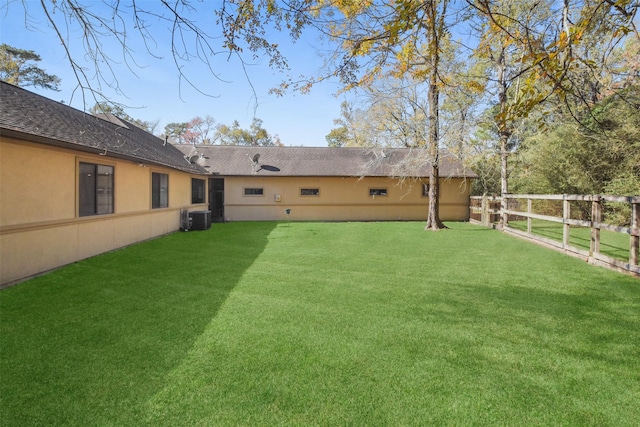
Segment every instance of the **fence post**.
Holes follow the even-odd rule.
[[[527,217],[527,230],[528,234],[531,234],[532,232],[532,219],[529,215],[529,217]],[[531,214],[532,212],[532,200],[533,199],[529,198],[527,200],[527,210],[528,214]]]
[[[569,246],[570,240],[570,225],[567,221],[570,217],[570,202],[567,198],[566,193],[563,196],[563,246],[565,247]]]
[[[601,215],[602,209],[601,200],[599,195],[594,195],[592,201],[591,229],[590,255],[592,256],[596,253],[599,253],[600,243],[600,229]]]
[[[631,226],[630,247],[630,256],[629,261],[630,265],[639,265],[639,255],[640,233],[640,203],[633,203],[632,201],[631,206],[632,210],[631,215],[631,221],[630,228]]]

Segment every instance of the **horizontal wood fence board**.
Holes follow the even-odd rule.
[[[628,203],[640,203],[640,196],[626,196],[604,195],[571,195],[567,194],[557,195],[523,194],[508,194],[504,196],[507,199],[521,199],[544,200],[558,200],[581,201],[590,201],[599,200],[607,202]]]
[[[586,259],[590,257],[590,252],[586,250],[578,248],[574,246],[570,245],[566,245],[559,241],[540,236],[534,234],[530,234],[524,231],[516,229],[509,227],[505,227],[504,231],[518,236],[530,240],[543,244],[545,246],[549,246],[553,248],[559,249],[573,254],[582,256]]]
[[[507,199],[522,199],[545,200],[564,200],[565,196],[563,195],[545,195],[523,194],[508,194],[504,196]]]
[[[617,267],[622,270],[632,272],[636,274],[640,274],[640,266],[635,265],[635,266],[627,262],[598,253],[595,253],[592,255],[595,260]]]
[[[582,220],[567,218],[566,218],[562,220],[564,224],[568,224],[573,226],[589,228],[593,224],[589,221]]]
[[[530,218],[543,220],[558,223],[564,223],[563,219],[559,217],[555,217],[551,216],[536,214],[525,212],[510,210],[504,210],[509,215],[513,215]]]
[[[598,228],[604,230],[608,230],[614,232],[615,232],[632,235],[639,235],[640,230],[635,230],[631,228],[627,227],[617,226],[599,222],[601,223],[595,223],[593,227]]]
[[[530,240],[547,247],[560,250],[574,256],[583,257],[590,263],[606,267],[640,277],[639,255],[640,251],[640,196],[588,195],[557,194],[553,195],[529,194],[507,194],[502,197],[493,197],[475,196],[471,197],[470,210],[476,216],[480,214],[481,220],[469,220],[475,224],[493,227],[522,238]],[[600,230],[629,235],[629,263],[600,253]],[[631,223],[629,227],[615,225],[602,222],[603,209],[606,203],[619,203],[631,205]],[[532,233],[532,227],[531,219],[535,219],[564,225],[562,241],[545,237]],[[563,200],[562,216],[554,216],[532,213],[532,200]],[[569,244],[571,227],[591,228],[591,246],[589,250],[580,249]],[[591,214],[592,220],[588,221],[570,218],[571,206],[570,201],[586,201],[592,203]],[[527,200],[526,212],[512,209],[495,209],[495,204],[504,200],[508,206],[510,200]],[[520,218],[527,218],[527,231],[510,227],[508,223],[504,225],[502,221],[507,222],[510,215]],[[478,200],[482,206],[477,206]],[[494,218],[499,215],[504,218]]]

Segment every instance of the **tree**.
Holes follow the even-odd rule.
[[[598,85],[585,84],[584,76],[599,74],[598,62],[604,64],[611,51],[610,47],[615,46],[630,33],[640,37],[633,21],[638,8],[637,2],[612,2],[608,0],[572,3],[566,0],[561,3],[552,1],[520,1],[504,0],[492,2],[481,0],[470,3],[483,23],[479,35],[480,43],[474,54],[491,61],[498,109],[494,117],[501,155],[501,194],[508,193],[509,172],[508,157],[514,147],[512,137],[518,122],[526,118],[543,103],[556,97],[563,103],[573,119],[579,120],[580,112],[574,108],[579,105],[588,111],[595,98],[589,95],[599,92]],[[596,62],[587,55],[595,46],[601,47],[594,49],[601,55]]]
[[[215,139],[219,141],[221,145],[240,145],[269,146],[282,145],[278,136],[269,134],[267,130],[262,127],[262,120],[258,118],[253,118],[251,125],[249,129],[242,129],[238,121],[234,121],[232,125],[228,126],[223,124],[217,126]]]
[[[640,193],[640,85],[627,88],[620,93],[612,94],[596,104],[581,120],[587,127],[570,121],[558,126],[551,132],[537,133],[524,140],[521,152],[522,163],[515,171],[514,185],[519,191],[532,192],[583,194],[596,194],[609,193],[609,189],[615,189],[615,194],[634,195]]]
[[[341,113],[340,117],[333,120],[334,124],[339,126],[331,130],[329,134],[325,137],[329,146],[340,147],[360,147],[373,145],[373,143],[369,138],[370,134],[369,127],[371,124],[369,115],[367,110],[357,108],[354,103],[346,101],[341,102]]]
[[[115,62],[106,46],[116,45],[122,53],[124,64],[134,64],[136,55],[131,49],[131,37],[140,37],[151,55],[159,55],[151,46],[165,46],[155,42],[153,30],[171,28],[170,49],[181,79],[189,80],[184,66],[197,57],[208,65],[215,77],[214,58],[232,55],[243,61],[246,56],[267,57],[271,66],[286,71],[288,64],[275,40],[285,33],[295,42],[308,28],[324,36],[328,43],[327,66],[315,76],[286,80],[276,93],[291,89],[306,91],[312,86],[329,78],[339,78],[344,90],[369,87],[382,77],[406,78],[427,85],[427,137],[423,144],[433,166],[428,228],[442,226],[437,216],[438,151],[443,137],[440,109],[465,77],[449,73],[446,66],[454,45],[452,38],[463,19],[477,21],[480,32],[471,35],[470,49],[492,64],[488,87],[493,93],[493,127],[498,136],[502,159],[502,193],[508,192],[507,157],[516,147],[514,136],[516,128],[547,101],[554,100],[574,119],[584,120],[596,101],[614,90],[619,92],[623,79],[614,76],[620,69],[609,68],[617,45],[630,38],[640,39],[635,19],[639,9],[637,0],[542,1],[478,0],[458,2],[449,0],[371,0],[367,1],[337,0],[291,0],[284,2],[269,0],[222,0],[213,15],[222,37],[205,26],[211,23],[200,19],[197,3],[189,1],[147,3],[128,1],[101,3],[99,12],[89,0],[58,0],[39,3],[66,51],[70,52],[64,28],[80,29],[87,56],[93,63],[97,78],[90,78],[68,53],[68,61],[76,73],[79,87],[100,92],[100,83],[117,86],[117,78],[110,66]],[[25,12],[36,3],[22,2]]]
[[[427,86],[427,122],[428,130],[425,141],[418,143],[428,151],[428,159],[431,164],[431,172],[429,176],[429,208],[426,229],[436,230],[445,228],[439,217],[439,167],[440,131],[439,115],[440,109],[440,95],[443,84],[441,57],[443,51],[451,47],[448,43],[452,24],[447,19],[448,0],[430,0],[426,1],[398,0],[392,5],[385,2],[361,3],[347,2],[336,7],[345,17],[341,25],[335,27],[331,36],[343,40],[342,47],[334,57],[337,61],[336,71],[347,88],[369,86],[378,78],[386,73],[399,77],[406,77],[416,81],[423,81]]]
[[[187,123],[184,133],[181,135],[185,143],[192,144],[212,144],[212,138],[214,138],[215,123],[216,123],[214,118],[208,115],[203,118],[197,116]]]
[[[326,135],[325,138],[329,147],[342,147],[348,145],[348,132],[349,132],[347,127],[343,125],[337,128],[334,128],[330,130],[329,134]]]
[[[59,91],[60,80],[57,76],[46,73],[43,69],[39,68],[35,63],[41,61],[41,57],[32,50],[25,50],[13,47],[3,43],[0,46],[0,79],[6,82],[17,86],[24,87],[32,86],[52,90]]]
[[[172,122],[165,125],[164,129],[164,133],[165,137],[170,143],[175,144],[182,144],[186,143],[185,136],[186,131],[187,133],[188,123],[186,122],[182,123],[178,122]]]

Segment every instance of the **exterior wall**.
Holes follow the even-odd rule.
[[[287,220],[285,209],[291,208],[290,220],[330,221],[426,220],[428,211],[428,198],[423,196],[421,182],[406,183],[402,186],[397,179],[370,177],[361,179],[354,177],[265,177],[225,177],[225,218],[229,221],[270,220]],[[441,179],[440,217],[444,220],[467,220],[469,211],[468,206],[470,184],[462,179]],[[244,196],[244,188],[263,188],[264,194],[260,196]],[[316,196],[300,196],[300,188],[318,188],[320,194]],[[368,191],[373,188],[387,190],[387,196],[370,196]]]
[[[139,166],[136,162],[89,154],[22,141],[0,138],[0,286],[92,256],[178,230],[180,225],[179,209],[202,210],[207,208],[207,204],[191,205],[191,175],[168,168],[149,166]],[[80,161],[114,166],[114,214],[78,217],[78,186],[77,169]],[[169,175],[169,208],[151,209],[151,172],[161,172]]]

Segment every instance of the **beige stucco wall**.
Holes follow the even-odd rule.
[[[140,165],[136,162],[95,155],[0,137],[0,284],[5,284],[101,253],[178,230],[180,225],[179,209],[199,210],[206,209],[207,204],[191,205],[191,175],[168,168]],[[78,217],[77,168],[80,161],[114,166],[114,214]],[[169,175],[169,208],[151,209],[151,172],[165,173]],[[206,180],[206,177],[194,176]]]
[[[426,220],[428,211],[428,198],[423,196],[421,183],[407,181],[401,185],[397,179],[370,177],[361,179],[354,177],[261,177],[225,177],[225,220],[230,221],[267,220],[287,220],[285,209],[291,208],[290,220],[356,221],[389,220]],[[468,220],[469,181],[457,179],[441,179],[440,216],[442,220]],[[244,196],[244,188],[263,188],[264,192],[263,196]],[[300,196],[300,188],[318,188],[320,192],[319,196]],[[369,188],[387,189],[387,196],[369,196]]]

